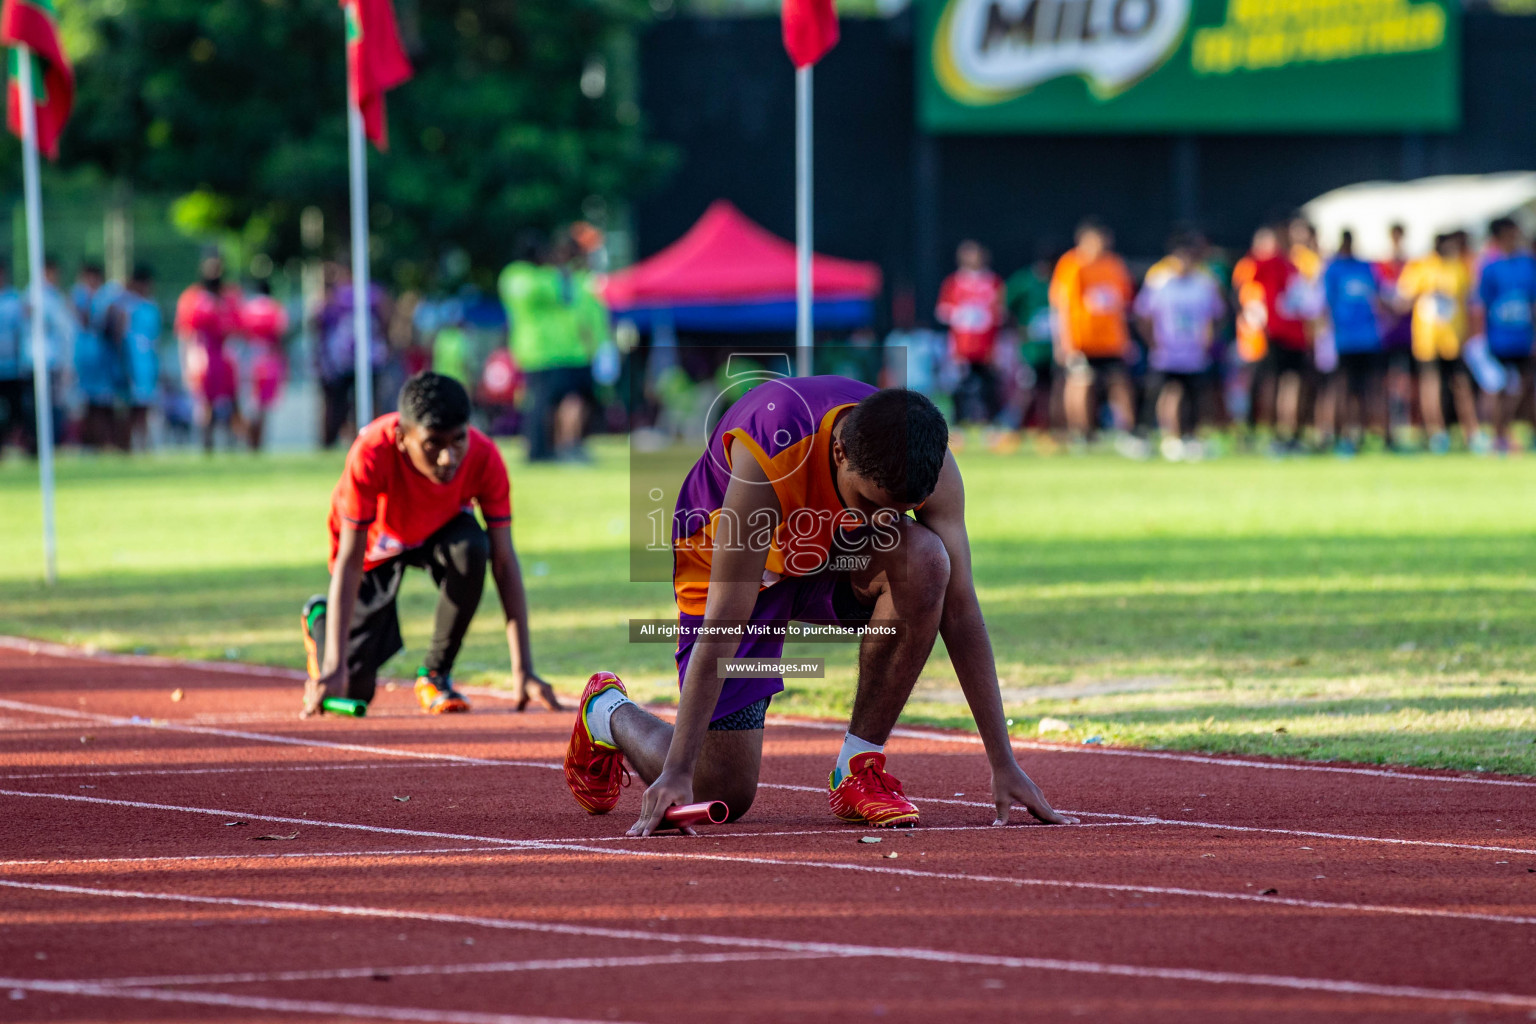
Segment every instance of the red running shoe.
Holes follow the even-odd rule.
[[[463,713],[470,711],[469,702],[454,689],[450,676],[430,673],[425,667],[418,669],[418,677],[414,686],[414,693],[423,711],[430,714]]]
[[[608,813],[618,803],[621,787],[629,784],[630,778],[621,753],[616,747],[595,740],[589,731],[586,720],[586,710],[591,699],[607,689],[614,688],[627,695],[622,681],[611,672],[598,672],[591,676],[577,704],[577,717],[564,762],[565,777],[572,794],[578,804],[591,815]]]
[[[884,770],[885,756],[882,752],[863,752],[849,759],[849,772],[839,784],[833,785],[834,774],[829,776],[829,804],[834,815],[845,821],[865,824],[875,827],[911,827],[918,824],[919,810],[904,797],[901,783]]]

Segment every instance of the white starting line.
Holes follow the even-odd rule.
[[[522,767],[562,771],[562,764],[550,761],[516,760],[466,757],[452,754],[345,743],[309,738],[191,726],[173,722],[155,722],[0,699],[0,707],[106,723],[197,734],[208,734],[276,744],[341,750],[407,759],[421,764],[446,763],[462,765]],[[1369,836],[1309,830],[1237,825],[1113,812],[1074,811],[1065,812],[1079,816],[1113,818],[1132,823],[1280,835],[1303,838],[1528,855],[1536,854],[1536,849],[1441,841]],[[918,802],[991,809],[989,802],[919,796]],[[822,787],[763,782],[759,788],[824,794]],[[1393,776],[1421,781],[1434,781],[1428,776]],[[314,766],[295,766],[306,771]],[[967,737],[946,737],[962,741]],[[915,730],[897,730],[912,734]]]
[[[656,844],[638,840],[628,844],[592,845],[585,839],[525,840],[248,813],[223,809],[190,807],[69,794],[43,794],[0,789],[0,796],[126,807],[143,810],[175,812],[303,827],[314,827],[460,842],[480,843],[509,852],[525,851],[576,853],[821,870],[848,871],[928,881],[956,881],[980,884],[1134,894],[1145,894],[1281,906],[1329,912],[1375,914],[1518,925],[1536,925],[1536,917],[1469,911],[1301,899],[1258,894],[1163,886],[1078,881],[934,871],[847,862],[748,855],[674,852],[657,848]]]
[[[1226,768],[1330,773],[1419,782],[1536,788],[1536,780],[1469,774],[1435,774],[1394,769],[1273,761],[1092,745],[1061,744],[1014,738],[1014,747],[1053,752],[1196,763]],[[90,661],[133,668],[160,668],[302,682],[306,677],[302,671],[232,662],[188,661],[155,656],[108,653],[20,637],[0,635],[0,648],[34,655]],[[980,745],[978,736],[899,726],[893,736],[936,742]],[[789,716],[772,715],[769,721],[811,729],[845,731],[845,725]],[[483,687],[474,689],[475,694],[510,700],[510,695]]]
[[[0,880],[3,887],[127,900],[145,900],[381,919],[447,923],[526,933],[600,938],[625,942],[658,943],[842,957],[878,957],[942,964],[1255,987],[1420,1001],[1468,1003],[1536,1009],[1536,995],[1450,989],[1280,975],[1049,958],[994,955],[915,947],[884,946],[640,930],[346,905],[206,896],[184,893],[137,891]],[[0,986],[54,990],[51,986],[79,986],[74,994],[109,995],[150,992],[182,996],[189,994],[76,982],[43,982],[0,978]],[[408,1017],[399,1019],[465,1019]]]
[[[10,989],[13,997],[28,991],[66,995],[234,1008],[332,1017],[441,1024],[611,1024],[615,1022],[533,1016],[480,1013],[423,1008],[397,1007],[372,1004],[288,999],[220,993],[121,987],[83,982],[0,978],[0,989]]]

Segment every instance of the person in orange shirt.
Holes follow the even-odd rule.
[[[1126,362],[1130,341],[1126,317],[1134,294],[1133,283],[1123,261],[1112,251],[1113,237],[1107,227],[1090,218],[1077,227],[1076,245],[1059,259],[1050,287],[1058,361],[1066,371],[1065,408],[1069,427],[1076,437],[1087,438],[1095,419],[1095,395],[1101,389],[1105,390],[1119,430],[1129,430],[1134,424],[1133,392]]]

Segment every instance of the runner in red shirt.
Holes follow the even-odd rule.
[[[406,567],[428,569],[439,591],[433,638],[414,690],[422,707],[428,713],[462,712],[470,706],[451,684],[451,669],[479,604],[488,562],[506,615],[512,675],[519,691],[519,711],[526,707],[533,686],[552,710],[560,707],[551,687],[534,673],[529,640],[527,606],[519,564],[511,539],[510,485],[504,461],[489,437],[468,426],[471,402],[461,384],[446,376],[425,372],[408,379],[399,396],[399,412],[375,419],[356,438],[331,502],[330,596],[311,598],[303,612],[303,629],[310,677],[302,714],[315,715],[325,697],[342,696],[366,702],[373,698],[379,667],[403,647],[395,602]],[[471,511],[477,504],[486,524],[483,529]]]
[[[1000,406],[993,360],[999,331],[1005,311],[1005,283],[990,269],[988,251],[976,241],[966,240],[957,249],[958,269],[942,283],[935,319],[949,328],[950,353],[963,375],[956,392],[956,416],[959,423],[974,420],[989,422],[996,416]]]

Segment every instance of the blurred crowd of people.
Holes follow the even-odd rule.
[[[162,329],[161,311],[154,297],[154,272],[147,266],[136,267],[125,281],[107,281],[100,265],[86,263],[79,267],[75,283],[65,291],[56,260],[45,261],[42,318],[45,357],[44,373],[53,410],[54,437],[88,447],[128,449],[148,445],[149,412],[163,402],[159,346]],[[9,268],[0,262],[0,452],[8,441],[35,455],[37,447],[35,372],[32,339],[32,307],[29,293],[20,291],[9,281]]]
[[[1039,449],[1084,448],[1102,438],[1126,455],[1195,461],[1224,446],[1263,447],[1276,456],[1313,450],[1352,454],[1365,446],[1446,453],[1455,442],[1474,452],[1510,452],[1520,443],[1511,426],[1522,420],[1536,429],[1536,361],[1533,357],[1536,260],[1518,223],[1500,217],[1478,241],[1461,231],[1440,235],[1429,252],[1409,254],[1401,227],[1392,229],[1386,259],[1362,260],[1347,229],[1326,252],[1311,224],[1296,217],[1258,228],[1247,251],[1233,260],[1193,229],[1175,231],[1162,257],[1133,273],[1105,223],[1086,219],[1065,253],[1039,248],[1033,261],[1004,280],[979,242],[964,241],[933,313],[940,330],[920,329],[909,301],[882,346],[872,331],[860,330],[846,344],[817,346],[816,369],[909,386],[940,400],[955,422],[986,424],[999,442],[1032,434]],[[55,263],[46,264],[43,321],[56,438],[90,449],[141,450],[150,444],[152,413],[160,438],[260,449],[301,350],[316,387],[319,442],[331,448],[350,435],[356,381],[354,288],[345,262],[324,263],[308,306],[276,300],[266,279],[241,287],[211,250],[178,300],[166,332],[150,267],[110,282],[97,265],[84,264],[66,291]],[[580,461],[594,410],[608,429],[682,418],[717,392],[719,367],[674,356],[634,370],[638,342],[613,325],[592,266],[602,238],[579,224],[549,237],[526,236],[498,279],[498,302],[472,294],[431,301],[371,284],[366,313],[376,411],[388,411],[400,382],[427,366],[463,381],[475,397],[487,428],[527,436],[530,460]],[[29,298],[10,284],[0,263],[0,441],[36,451]],[[639,372],[645,410],[619,391],[620,378]]]
[[[934,318],[948,330],[942,340],[918,330],[897,331],[886,343],[904,347],[908,385],[951,398],[955,420],[1042,432],[1050,441],[1078,447],[1105,433],[1125,455],[1147,456],[1156,448],[1168,459],[1198,459],[1210,453],[1213,433],[1250,447],[1266,441],[1273,455],[1320,450],[1352,455],[1368,442],[1390,450],[1449,451],[1453,427],[1469,450],[1509,452],[1516,443],[1510,428],[1519,418],[1535,426],[1532,315],[1536,300],[1536,260],[1518,223],[1505,217],[1493,222],[1479,245],[1464,230],[1438,235],[1429,253],[1407,254],[1402,227],[1392,227],[1389,257],[1372,263],[1359,257],[1349,230],[1325,253],[1310,222],[1298,216],[1255,231],[1250,249],[1232,264],[1194,229],[1174,232],[1164,256],[1134,278],[1106,225],[1087,219],[1064,255],[1041,250],[1034,262],[1005,280],[991,269],[985,247],[971,240],[959,246],[956,271],[944,282]]]

